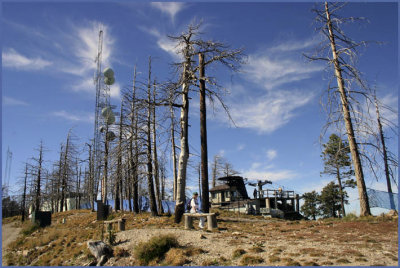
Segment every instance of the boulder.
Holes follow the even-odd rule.
[[[398,216],[398,212],[395,210],[390,210],[386,215],[386,216],[393,217]]]
[[[88,241],[87,244],[88,248],[97,261],[97,266],[101,266],[105,264],[107,262],[108,258],[112,256],[113,255],[113,251],[111,247],[102,241]]]

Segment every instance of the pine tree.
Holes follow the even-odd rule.
[[[314,220],[316,220],[316,217],[320,215],[319,204],[319,200],[320,196],[319,195],[316,191],[311,191],[313,192],[305,193],[303,195],[304,203],[301,207],[301,211],[305,217],[310,218],[310,217]]]
[[[327,218],[328,217],[337,217],[336,211],[338,213],[341,208],[341,197],[339,189],[339,186],[333,182],[331,182],[323,188],[320,195],[320,208],[322,216]],[[348,198],[347,192],[343,191],[344,203],[348,203],[347,199],[345,198]]]
[[[322,155],[324,163],[324,169],[323,174],[332,175],[337,178],[340,196],[342,216],[345,216],[344,199],[344,188],[349,187],[353,188],[357,185],[354,179],[349,178],[354,175],[354,171],[352,169],[352,165],[350,157],[350,149],[347,142],[343,140],[335,134],[333,134],[329,137],[329,141],[323,145],[324,149]],[[342,182],[343,178],[347,178],[346,182]]]

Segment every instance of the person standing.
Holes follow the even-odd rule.
[[[194,191],[193,196],[190,202],[191,210],[190,208],[190,213],[200,213],[198,199],[198,193]],[[203,229],[204,227],[204,221],[205,221],[204,217],[200,217],[199,226],[199,228]]]

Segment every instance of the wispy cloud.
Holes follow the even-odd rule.
[[[39,45],[36,47],[30,47],[29,53],[24,51],[23,47],[19,48],[22,52],[16,50],[12,48],[4,50],[2,54],[4,67],[26,70],[43,70],[71,75],[73,82],[70,83],[69,88],[77,92],[87,92],[93,94],[95,93],[95,87],[93,79],[97,66],[95,61],[97,54],[99,38],[99,31],[103,30],[102,59],[102,64],[103,68],[111,66],[115,44],[115,39],[109,26],[98,21],[67,22],[62,26],[42,28],[40,32],[33,28],[27,25],[21,25],[8,21],[7,25],[24,35],[34,38]],[[119,97],[120,86],[116,84],[111,86],[112,93],[111,97]],[[46,36],[52,36],[54,40],[49,40]],[[27,55],[32,53],[35,50],[35,56]],[[39,34],[32,35],[31,32],[38,32]]]
[[[61,111],[56,111],[51,114],[53,116],[61,118],[69,121],[78,122],[93,123],[94,117],[92,113],[71,113],[64,110],[59,110]]]
[[[317,46],[321,41],[319,37],[319,35],[303,40],[299,40],[293,39],[284,41],[279,43],[271,48],[270,49],[271,52],[288,52],[301,50],[306,49]]]
[[[310,38],[305,40],[286,40],[275,45],[249,55],[248,59],[248,63],[244,68],[247,79],[261,85],[267,90],[271,90],[282,85],[310,78],[314,74],[324,69],[324,65],[306,63],[304,58],[301,57],[301,52],[315,46],[317,42],[315,38]]]
[[[156,43],[159,48],[167,53],[176,60],[182,59],[181,58],[181,57],[178,53],[180,48],[176,46],[175,42],[168,38],[167,34],[163,33],[161,33],[158,29],[154,28],[151,28],[143,26],[138,26],[139,29],[148,34],[156,38]]]
[[[2,104],[5,106],[25,106],[30,105],[27,102],[13,98],[5,96],[4,96],[2,100]]]
[[[271,149],[267,151],[267,159],[270,161],[276,158],[277,156],[277,151],[272,149]]]
[[[163,13],[168,14],[166,15],[170,16],[172,22],[174,23],[175,19],[175,17],[184,7],[184,3],[180,2],[153,2],[152,1],[151,6],[158,9]]]
[[[18,70],[40,70],[53,64],[51,61],[45,60],[40,57],[30,57],[23,55],[12,48],[7,48],[9,49],[5,49],[2,53],[2,63],[3,67],[8,68],[12,68]]]
[[[230,104],[231,110],[231,115],[237,126],[240,127],[253,129],[261,133],[271,133],[289,122],[292,118],[296,116],[296,110],[310,102],[314,98],[314,94],[311,92],[303,92],[296,90],[279,90],[281,91],[268,92],[263,96],[258,98],[256,97],[248,97],[247,99],[243,99],[238,103]],[[220,119],[226,122],[226,118]]]

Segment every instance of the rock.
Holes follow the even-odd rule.
[[[87,245],[90,251],[97,260],[100,260],[102,256],[112,256],[113,252],[112,248],[108,245],[101,241],[89,241],[88,240]]]
[[[398,216],[398,212],[395,210],[391,210],[385,215],[391,217]]]
[[[100,259],[97,263],[96,266],[102,266],[107,262],[108,258],[108,256],[104,255],[102,255]]]
[[[22,256],[25,257],[26,257],[32,252],[29,250],[23,250],[22,252]]]
[[[200,239],[206,239],[206,237],[205,236],[201,234],[200,237]]]
[[[232,235],[240,235],[242,233],[238,232],[233,232]]]

